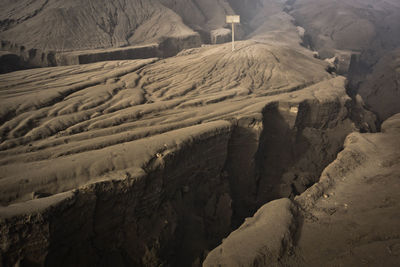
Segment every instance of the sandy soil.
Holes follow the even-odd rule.
[[[395,266],[399,263],[400,234],[399,230],[400,210],[398,189],[400,189],[400,147],[399,114],[385,121],[382,127],[382,133],[372,134],[365,134],[353,133],[347,137],[344,151],[339,154],[337,159],[322,174],[320,182],[301,195],[297,200],[304,209],[304,221],[301,225],[295,253],[302,258],[303,266],[360,266],[364,265],[375,266]],[[318,196],[316,200],[309,202],[309,198],[314,198]]]

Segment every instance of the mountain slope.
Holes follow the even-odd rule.
[[[228,27],[224,34],[229,36],[230,30],[225,20],[226,15],[233,14],[241,14],[241,24],[237,26],[236,37],[240,39],[255,30],[264,23],[266,18],[282,10],[284,5],[281,1],[269,0],[249,0],[245,1],[225,0],[214,1],[210,0],[151,0],[147,1],[139,0],[92,1],[88,0],[82,1],[75,0],[66,2],[59,0],[10,1],[6,0],[1,0],[0,5],[2,9],[0,16],[0,39],[28,47],[43,50],[65,51],[126,46],[139,44],[160,43],[166,38],[172,37],[179,38],[200,34],[203,42],[208,43],[212,41],[210,35],[213,31]]]
[[[12,41],[18,44],[43,50],[53,50],[62,51],[124,46],[129,44],[158,42],[162,37],[182,37],[196,34],[186,26],[178,15],[155,0],[141,0],[91,1],[87,0],[83,1],[71,1],[49,0],[47,1],[26,1],[22,2],[2,1],[1,23],[3,30],[0,34],[1,39]]]
[[[331,57],[335,54],[335,50],[362,52],[366,50],[373,51],[378,54],[384,50],[390,50],[397,46],[400,42],[400,37],[397,33],[400,28],[400,6],[398,2],[390,0],[380,1],[369,0],[365,1],[350,0],[352,1],[342,0],[333,1],[325,0],[297,0],[291,7],[291,13],[299,24],[303,27],[307,29],[307,33],[312,39],[312,46],[324,57]],[[369,60],[376,60],[375,57]]]

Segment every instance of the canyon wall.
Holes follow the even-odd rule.
[[[37,195],[34,200],[1,208],[1,231],[2,257],[4,264],[8,266],[18,263],[22,265],[59,266],[94,266],[111,264],[121,266],[153,266],[166,263],[177,265],[187,265],[202,254],[205,247],[211,247],[230,231],[231,201],[227,180],[220,174],[225,162],[228,142],[232,126],[228,122],[218,121],[171,132],[145,141],[154,145],[152,149],[148,149],[142,156],[146,158],[141,167],[142,175],[131,176],[128,172],[113,180],[98,182],[78,189],[48,197]],[[134,153],[134,146],[128,149],[130,153]]]
[[[383,123],[381,133],[351,133],[346,138],[343,151],[339,153],[336,159],[324,169],[318,182],[293,199],[284,198],[272,201],[264,205],[251,217],[246,219],[242,225],[223,240],[221,244],[209,253],[203,264],[204,266],[319,266],[327,264],[349,266],[359,265],[365,262],[387,266],[395,266],[398,260],[398,225],[399,197],[397,192],[399,185],[400,155],[397,151],[400,147],[399,137],[400,131],[400,114],[396,114]]]
[[[137,135],[132,140],[112,144],[114,135],[100,137],[98,145],[70,150],[76,141],[63,141],[58,145],[49,139],[43,143],[43,136],[35,141],[31,139],[35,146],[25,145],[33,151],[18,155],[14,152],[24,147],[23,142],[17,145],[2,146],[2,173],[24,185],[16,192],[6,176],[2,178],[2,202],[7,205],[0,208],[1,220],[1,257],[4,264],[51,266],[56,264],[60,266],[94,266],[102,264],[149,266],[168,264],[177,266],[200,265],[210,250],[237,225],[267,201],[282,196],[294,196],[316,181],[317,172],[325,167],[340,150],[345,136],[358,127],[351,120],[352,101],[346,94],[344,78],[338,76],[298,90],[244,100],[239,108],[232,101],[210,104],[221,119],[182,127],[182,120],[178,129]],[[61,145],[69,148],[60,150],[61,154],[57,157],[54,149]],[[30,170],[30,176],[20,176],[26,169]],[[98,134],[92,129],[87,133],[93,137]],[[168,112],[164,112],[165,118],[171,118]],[[47,159],[47,149],[53,150]],[[143,117],[137,123],[146,121]],[[187,112],[194,112],[191,107]],[[85,180],[88,175],[93,178]]]

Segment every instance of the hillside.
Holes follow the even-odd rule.
[[[396,1],[391,0],[379,1],[367,0],[363,1],[355,0],[341,0],[335,1],[321,0],[296,0],[293,5],[291,13],[299,24],[306,29],[312,40],[310,45],[320,52],[321,56],[326,57],[330,57],[334,56],[336,50],[348,51],[361,53],[366,50],[379,54],[380,52],[394,48],[399,44],[400,38],[396,33],[400,28],[400,4]]]
[[[59,0],[39,1],[2,1],[1,5],[2,9],[1,16],[2,26],[1,39],[11,41],[24,46],[31,47],[45,51],[49,50],[64,51],[125,46],[131,44],[158,42],[162,37],[180,37],[196,34],[184,24],[178,15],[155,0],[145,1],[140,0],[118,1],[63,1]]]
[[[228,1],[210,1],[188,0],[184,1],[156,0],[145,1],[141,0],[93,1],[66,1],[56,0],[15,1],[1,0],[0,5],[2,11],[0,15],[0,39],[13,42],[28,47],[43,50],[66,51],[116,47],[131,45],[157,43],[166,38],[181,38],[201,34],[204,43],[210,41],[210,31],[225,27],[225,14],[233,14],[245,9],[243,5],[232,1],[237,9],[233,9]]]

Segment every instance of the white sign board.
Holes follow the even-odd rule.
[[[232,51],[236,50],[235,49],[234,43],[235,37],[235,31],[234,33],[235,27],[235,23],[240,23],[240,16],[238,15],[227,15],[226,18],[226,23],[231,23],[232,25]]]
[[[238,15],[230,15],[226,16],[226,23],[240,23],[240,16]]]

